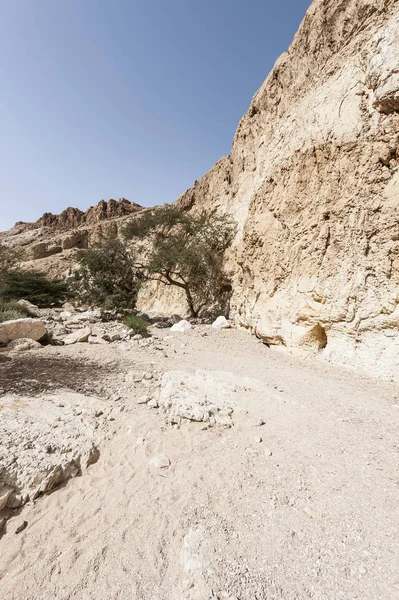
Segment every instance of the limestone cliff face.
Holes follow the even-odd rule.
[[[399,169],[399,0],[314,0],[288,52],[281,57],[252,101],[236,132],[230,156],[224,158],[177,201],[179,206],[189,210],[218,207],[237,216],[239,232],[228,261],[233,281],[232,313],[238,322],[251,329],[266,342],[302,355],[317,352],[325,359],[388,376],[394,376],[399,359]],[[159,297],[155,300],[159,309],[162,304]],[[175,296],[173,310],[177,309]]]

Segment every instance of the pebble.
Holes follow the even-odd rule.
[[[258,427],[265,425],[265,421],[263,419],[259,419],[255,421],[255,426]]]
[[[168,468],[170,465],[170,461],[166,454],[160,454],[155,456],[150,459],[149,464],[153,467],[157,469],[161,469]]]
[[[151,400],[151,396],[147,394],[144,395],[139,397],[136,401],[137,404],[146,404]]]
[[[15,531],[15,534],[18,534],[24,530],[28,526],[28,522],[24,520],[18,525]]]
[[[268,456],[272,456],[273,453],[271,452],[273,451],[268,448],[266,448],[265,451],[265,455]]]
[[[257,443],[261,443],[263,441],[261,437],[260,436],[256,436],[254,439],[255,442]]]
[[[136,445],[143,445],[145,442],[145,438],[138,438],[136,442]]]

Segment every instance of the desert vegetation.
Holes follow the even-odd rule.
[[[146,281],[155,281],[167,286],[176,286],[184,291],[191,317],[197,317],[201,310],[215,306],[222,307],[229,295],[229,282],[223,267],[224,253],[235,235],[235,223],[229,215],[220,215],[215,212],[193,215],[183,212],[169,205],[147,211],[129,221],[123,231],[123,238],[106,237],[87,250],[83,250],[78,253],[79,268],[75,273],[75,289],[78,296],[84,302],[98,306],[105,310],[134,309],[139,288]]]
[[[231,243],[235,233],[235,223],[230,215],[220,215],[215,211],[190,214],[181,211],[172,206],[166,205],[160,208],[146,212],[129,221],[124,230],[125,239],[146,242],[136,249],[134,266],[142,279],[159,282],[166,286],[176,286],[184,291],[191,317],[197,317],[202,309],[216,303],[223,303],[225,293],[230,288],[223,266],[223,259],[226,250]]]
[[[28,308],[18,301],[25,300],[40,307],[46,307],[60,305],[73,295],[67,284],[63,281],[59,279],[53,279],[38,271],[30,271],[24,270],[19,267],[17,255],[8,249],[0,246],[0,322],[14,319],[23,318],[31,314]]]

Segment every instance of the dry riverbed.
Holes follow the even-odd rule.
[[[53,346],[18,353],[0,352],[0,417],[13,411],[29,425],[33,407],[38,407],[38,418],[51,414],[59,425],[47,427],[55,440],[66,431],[71,440],[91,439],[99,454],[90,466],[80,464],[74,476],[50,493],[31,498],[27,504],[10,515],[0,540],[0,595],[3,600],[111,600],[207,600],[275,600],[332,599],[393,600],[399,597],[399,510],[398,435],[399,403],[397,386],[311,361],[300,362],[267,348],[244,330],[215,330],[203,324],[183,333],[171,333],[169,329],[155,330],[150,342],[118,341],[110,344]],[[53,460],[57,453],[49,451],[40,459]]]

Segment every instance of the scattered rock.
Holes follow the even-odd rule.
[[[24,351],[28,350],[39,349],[43,347],[40,343],[32,339],[26,338],[20,338],[12,341],[7,345],[7,349],[8,348],[15,352]]]
[[[166,454],[160,454],[155,456],[150,459],[150,465],[155,468],[157,469],[161,469],[168,468],[170,465],[170,461]]]
[[[87,342],[89,337],[91,334],[91,329],[89,328],[84,328],[75,331],[66,336],[63,341],[65,345],[69,345],[77,343],[86,342]]]
[[[255,421],[254,426],[259,427],[260,427],[264,425],[265,425],[265,421],[263,419],[259,419]]]
[[[190,421],[203,422],[212,425],[231,426],[233,423],[232,419],[233,409],[233,394],[239,389],[250,388],[261,385],[254,379],[236,377],[233,373],[199,370],[192,374],[181,371],[173,371],[165,373],[162,377],[159,398],[159,406],[166,413],[168,422],[172,424],[179,424],[185,420]]]
[[[172,332],[184,332],[192,328],[192,327],[191,323],[186,320],[182,320],[173,325],[170,330]]]
[[[157,400],[156,399],[152,399],[147,402],[147,407],[151,409],[155,409],[159,407],[159,404]]]
[[[151,396],[147,394],[143,394],[145,395],[139,397],[136,401],[137,404],[146,404],[150,402],[151,398]]]
[[[263,437],[257,436],[254,439],[254,441],[257,443],[261,443],[263,441],[262,438]]]
[[[102,337],[95,336],[91,335],[89,335],[88,340],[87,340],[89,344],[107,344],[107,341]]]
[[[231,323],[223,316],[219,316],[212,324],[212,327],[215,329],[227,329],[231,327]]]
[[[25,530],[28,525],[28,522],[25,520],[19,524],[15,530],[15,534],[19,534],[20,533],[24,530]]]

